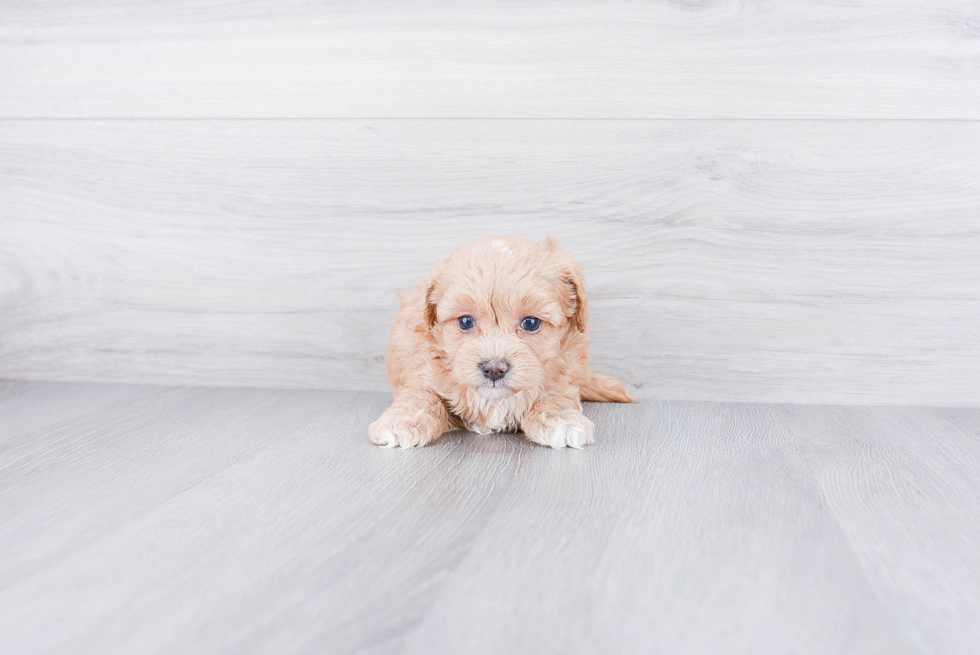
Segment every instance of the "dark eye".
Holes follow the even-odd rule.
[[[540,328],[541,324],[541,319],[534,317],[524,317],[521,322],[521,328],[528,332],[535,332]]]
[[[475,326],[475,321],[472,316],[465,315],[457,318],[457,324],[459,328],[463,331],[467,331],[471,329]]]

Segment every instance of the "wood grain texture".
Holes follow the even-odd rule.
[[[980,526],[980,426],[976,412],[959,409],[859,408],[843,413],[831,408],[796,406],[787,409],[786,427],[813,467],[814,478],[869,582],[883,603],[895,609],[907,636],[929,653],[967,653],[980,645],[980,624],[976,604],[980,596],[980,551],[976,547]],[[953,534],[944,527],[955,524],[961,527]]]
[[[137,387],[42,383],[5,383],[0,393],[4,416],[28,428],[0,435],[35,447],[0,467],[0,651],[42,653],[500,653],[931,653],[970,655],[980,635],[979,480],[980,410],[719,404],[674,401],[585,407],[597,426],[597,445],[579,452],[554,452],[512,436],[452,433],[431,447],[410,452],[371,447],[365,428],[389,401],[385,394],[275,390]],[[34,424],[61,397],[91,397],[100,411],[56,411],[46,425]]]
[[[980,404],[980,222],[980,122],[827,122],[365,121],[5,121],[0,129],[0,377],[384,390],[384,341],[398,289],[411,285],[454,248],[478,236],[509,234],[539,239],[555,234],[584,265],[591,292],[593,360],[597,369],[619,375],[645,397],[717,400]]]
[[[781,0],[663,0],[655,2],[526,2],[403,1],[310,3],[302,0],[233,1],[3,3],[0,18],[0,117],[343,117],[812,118],[980,118],[980,8],[974,0],[851,0],[844,2]]]

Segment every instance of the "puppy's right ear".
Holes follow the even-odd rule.
[[[424,317],[427,327],[431,330],[435,325],[437,321],[437,307],[434,298],[435,280],[431,277],[425,281]]]

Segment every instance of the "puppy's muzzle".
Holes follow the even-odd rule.
[[[501,379],[508,373],[510,366],[506,359],[485,359],[481,364],[481,369],[484,377],[493,382]]]

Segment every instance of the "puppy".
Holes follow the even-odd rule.
[[[580,400],[627,402],[634,400],[618,379],[590,371],[587,354],[587,301],[580,266],[550,237],[544,245],[518,238],[490,238],[477,240],[455,251],[423,280],[414,294],[403,297],[390,334],[387,373],[395,395],[392,405],[369,428],[370,439],[381,446],[422,447],[454,428],[465,428],[482,434],[522,430],[530,441],[554,448],[578,448],[594,442],[594,424],[582,414]]]

